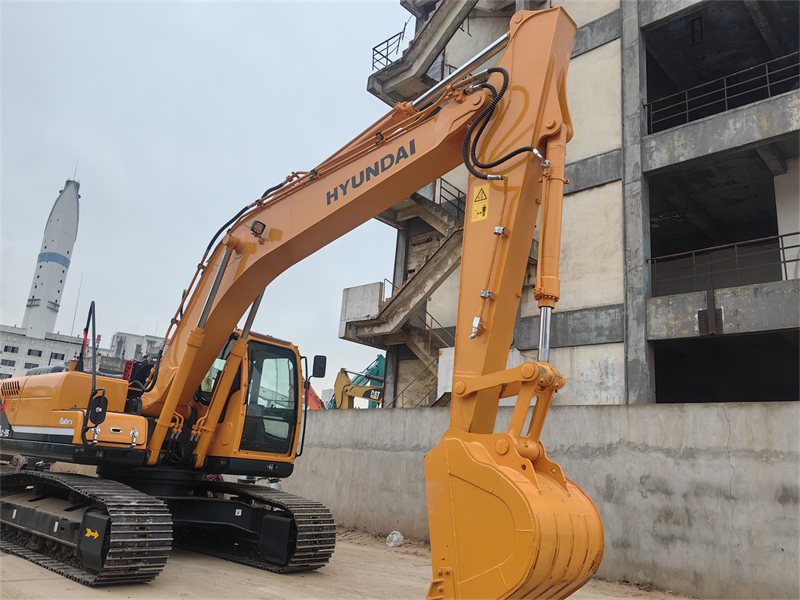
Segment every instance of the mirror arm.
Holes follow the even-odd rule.
[[[308,391],[309,393],[311,374],[305,378],[303,389],[304,393],[304,407],[302,411],[303,424],[300,445],[295,455],[295,459],[301,456],[303,452],[308,414]],[[308,366],[307,357],[304,356],[300,358],[304,365],[303,369],[305,373],[308,373]]]

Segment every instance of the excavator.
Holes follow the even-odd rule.
[[[479,598],[565,598],[595,574],[603,554],[603,526],[593,502],[548,458],[540,437],[553,395],[565,385],[565,377],[549,363],[551,313],[560,295],[558,276],[566,145],[573,133],[567,102],[567,68],[577,26],[561,8],[515,13],[509,32],[414,102],[401,103],[312,171],[293,173],[236,214],[212,239],[167,332],[165,346],[154,367],[128,380],[100,376],[89,362],[87,344],[65,372],[18,377],[1,382],[0,450],[40,459],[96,466],[97,477],[44,471],[20,471],[1,475],[1,549],[88,585],[146,582],[159,575],[174,544],[276,573],[324,567],[334,550],[336,525],[323,505],[247,480],[288,478],[303,447],[302,386],[325,372],[325,357],[315,357],[310,371],[293,344],[250,331],[266,286],[286,269],[464,162],[470,173],[462,255],[449,429],[424,461],[433,565],[428,600]],[[541,317],[538,359],[507,370],[506,363],[537,217],[541,226],[535,293]],[[500,398],[517,397],[508,430],[494,432]],[[94,304],[83,335],[94,342]],[[240,475],[240,482],[219,480],[224,475]]]
[[[334,384],[333,406],[337,409],[351,409],[355,408],[355,398],[363,398],[369,400],[372,407],[374,402],[376,407],[382,400],[384,390],[383,386],[378,386],[356,385],[351,379],[347,370],[342,368],[337,375]],[[357,379],[364,379],[364,375],[358,374]]]

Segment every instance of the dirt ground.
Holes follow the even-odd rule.
[[[285,600],[389,600],[424,599],[430,580],[430,549],[423,541],[407,540],[400,548],[388,548],[381,536],[346,530],[339,533],[336,550],[329,565],[319,571],[302,574],[277,575],[183,550],[174,550],[163,572],[152,583],[135,586],[92,588],[81,585],[19,558],[4,554],[0,555],[0,598],[6,600],[99,599],[164,600],[216,599]],[[681,597],[666,592],[648,591],[626,584],[597,580],[593,580],[571,598],[578,600],[637,599],[656,600]]]

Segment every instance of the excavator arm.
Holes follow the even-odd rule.
[[[563,376],[549,365],[549,318],[560,293],[558,274],[566,144],[573,134],[566,99],[566,75],[576,26],[562,9],[516,13],[508,35],[493,48],[505,47],[497,65],[478,77],[457,76],[415,104],[403,103],[309,173],[296,173],[237,217],[223,239],[199,269],[173,331],[152,387],[143,397],[143,414],[158,417],[148,444],[148,464],[155,465],[176,414],[185,413],[199,384],[250,304],[259,302],[265,286],[294,264],[383,211],[466,160],[470,173],[461,269],[450,429],[425,461],[433,566],[429,598],[477,598],[566,597],[585,583],[598,570],[603,548],[602,524],[593,503],[546,455],[540,437],[552,396],[566,384]],[[541,312],[539,359],[507,371],[505,367],[537,217],[540,223],[539,257],[535,293]],[[509,430],[495,433],[499,398],[517,396]],[[201,467],[214,430],[198,430],[197,467]],[[224,376],[219,401],[212,399],[205,422],[216,423],[226,397]],[[230,380],[244,355],[246,333],[233,343]]]

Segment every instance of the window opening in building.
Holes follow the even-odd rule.
[[[0,361],[0,365],[2,366],[13,367],[15,366],[15,361],[7,359],[1,359]]]
[[[13,353],[18,353],[19,349],[18,347],[9,345],[5,345],[7,346],[4,346],[4,352]]]
[[[653,341],[657,403],[670,403],[798,401],[800,397],[800,374],[799,329],[735,335],[721,335],[698,338]],[[769,377],[761,378],[757,387],[742,385],[739,373],[769,373]]]
[[[762,156],[765,149],[786,159],[797,158],[799,150],[795,137],[778,140],[763,148],[751,149],[722,157],[711,155],[666,173],[659,173],[648,178],[650,211],[650,262],[653,296],[660,296],[780,281],[787,278],[797,254],[797,232],[785,223],[780,227],[774,175]]]
[[[36,368],[40,365],[33,363],[25,363],[24,368],[27,369],[31,369]]]
[[[42,356],[42,352],[41,350],[29,349],[27,353],[30,356],[40,357]]]
[[[12,377],[12,375],[7,373],[0,373],[0,380],[8,379]]]
[[[51,352],[50,359],[53,360],[64,360],[65,356],[65,354],[61,353],[57,353],[53,352],[52,354]]]

